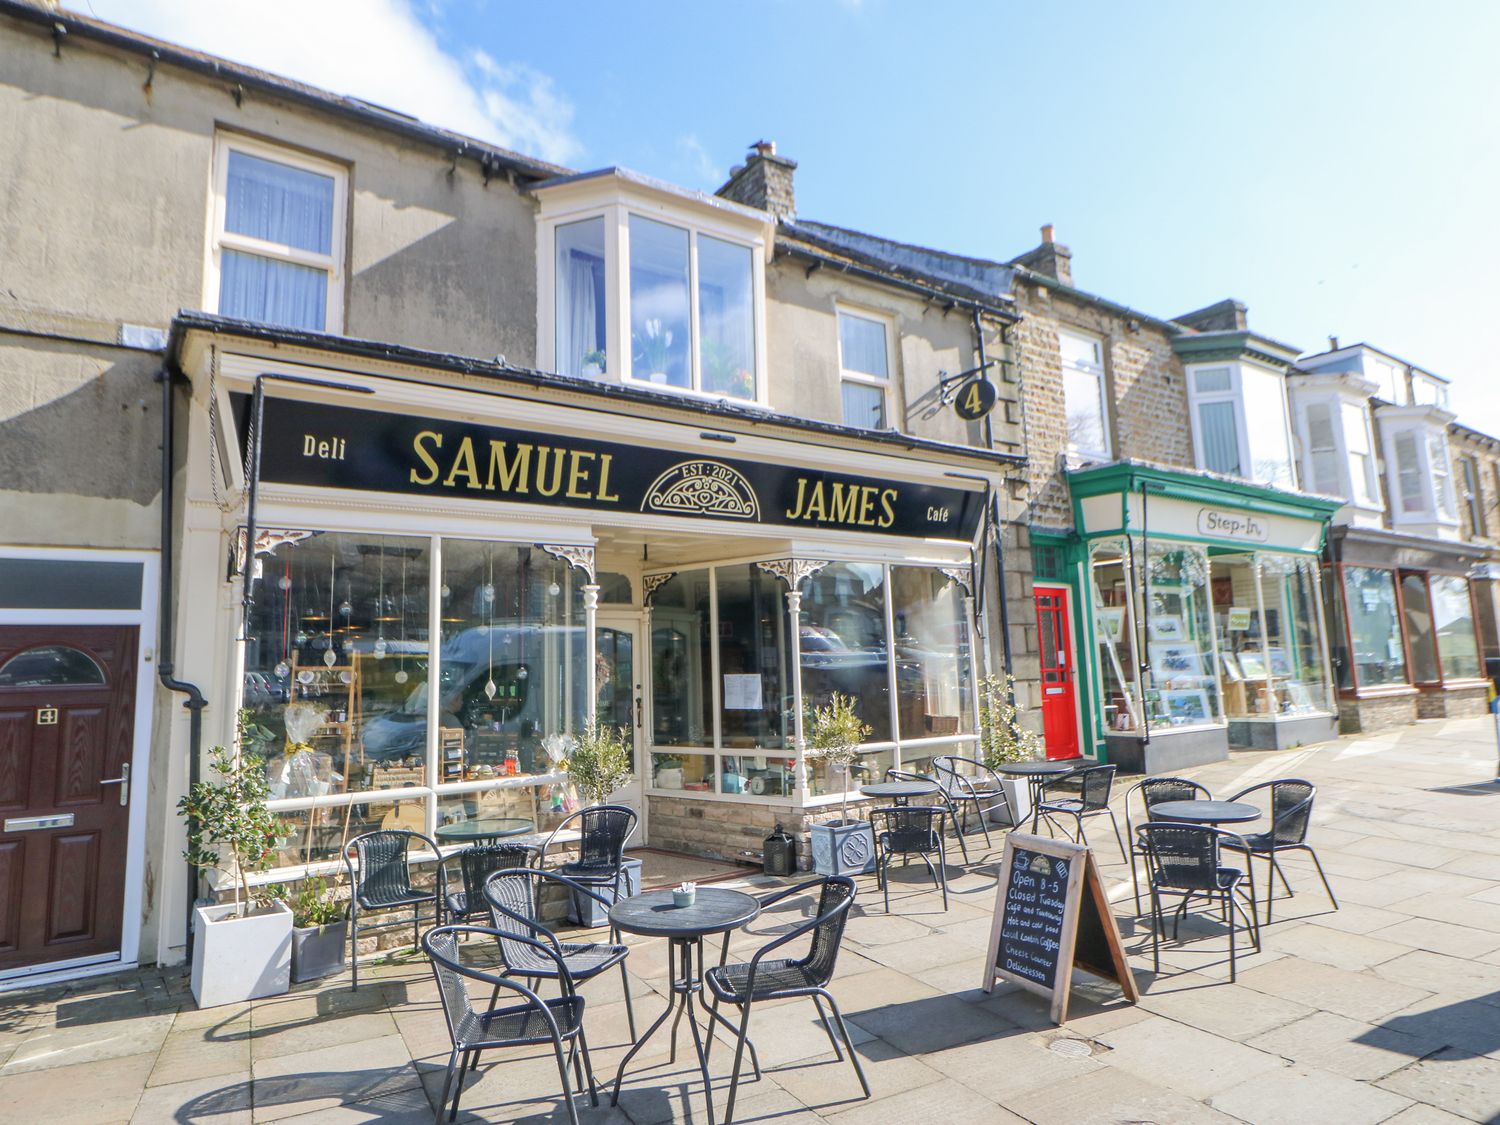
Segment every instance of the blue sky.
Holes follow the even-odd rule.
[[[762,137],[796,160],[800,215],[976,256],[1007,259],[1034,246],[1045,221],[1073,251],[1076,284],[1157,315],[1172,316],[1232,295],[1249,304],[1252,328],[1310,351],[1363,339],[1452,379],[1459,420],[1500,435],[1500,371],[1485,326],[1497,322],[1500,174],[1500,4],[1473,2],[1169,3],[1004,4],[882,0],[767,0],[761,3],[525,3],[493,0],[66,0],[82,11],[382,103],[579,169],[618,163],[707,191]]]

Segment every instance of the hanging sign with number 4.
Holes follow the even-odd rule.
[[[959,417],[969,421],[976,421],[988,414],[995,405],[997,394],[994,385],[985,378],[976,377],[963,384],[959,389],[954,400],[954,408]]]

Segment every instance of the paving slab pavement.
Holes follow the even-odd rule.
[[[1106,826],[1094,828],[1096,851],[1143,999],[1129,1006],[1112,985],[1079,976],[1066,1025],[1052,1025],[1044,1000],[1008,984],[986,994],[980,987],[1000,849],[970,837],[971,864],[949,848],[950,905],[911,868],[895,877],[889,914],[871,878],[863,877],[833,986],[874,1092],[866,1101],[847,1059],[836,1059],[808,1001],[757,1008],[750,1029],[761,1045],[765,1076],[742,1084],[735,1115],[743,1121],[870,1123],[1062,1123],[1327,1121],[1411,1125],[1500,1120],[1500,790],[1491,720],[1437,722],[1285,752],[1236,752],[1229,761],[1186,772],[1221,796],[1278,776],[1306,777],[1320,787],[1312,837],[1341,905],[1335,911],[1309,862],[1294,857],[1285,865],[1294,897],[1279,888],[1259,954],[1242,942],[1236,982],[1229,983],[1226,934],[1217,920],[1189,915],[1180,942],[1163,942],[1160,973],[1151,972],[1149,924],[1133,916],[1130,875]],[[450,1045],[430,970],[409,953],[370,965],[358,994],[339,976],[281,997],[206,1011],[194,1009],[182,971],[146,969],[26,992],[0,993],[0,1122],[400,1124],[431,1121]],[[609,1084],[629,1042],[618,975],[584,987],[601,1107],[578,1100],[583,1122],[634,1125],[706,1120],[702,1085],[685,1036],[675,1065],[662,1037],[631,1064],[619,1107],[609,1107]],[[498,1051],[467,1085],[460,1121],[501,1123],[557,1121],[563,1117],[551,1053]],[[643,1026],[663,1005],[668,969],[660,942],[632,940],[631,988]],[[731,956],[742,957],[807,916],[812,903],[793,898],[731,940]],[[713,1051],[714,1103],[722,1114],[733,1050],[726,1034]],[[742,881],[752,891],[785,883],[756,876]]]

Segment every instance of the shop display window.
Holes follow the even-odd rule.
[[[904,740],[969,733],[974,731],[970,645],[962,589],[939,570],[928,567],[891,566],[891,584],[897,677],[898,722],[900,737]]]
[[[1145,631],[1152,686],[1144,701],[1152,728],[1182,728],[1219,723],[1221,715],[1208,587],[1208,561],[1202,549],[1177,544],[1152,542],[1149,546]]]
[[[1142,729],[1141,697],[1139,689],[1134,600],[1131,596],[1133,577],[1132,558],[1122,541],[1106,541],[1094,545],[1091,551],[1091,568],[1095,639],[1097,647],[1096,666],[1099,674],[1104,725],[1107,731],[1117,733],[1135,733]]]
[[[1412,678],[1418,683],[1437,683],[1440,679],[1437,642],[1427,582],[1426,572],[1403,572],[1400,577],[1402,611],[1410,657]]]
[[[711,570],[690,570],[671,576],[657,588],[651,600],[653,724],[653,742],[659,746],[712,747],[714,743],[710,599]]]
[[[1405,683],[1407,679],[1406,666],[1394,576],[1390,570],[1346,565],[1343,569],[1343,599],[1351,645],[1350,660],[1358,687]]]
[[[720,746],[725,749],[779,748],[785,745],[785,724],[792,701],[783,673],[787,662],[787,617],[785,609],[785,585],[781,580],[750,563],[714,568],[721,717]]]
[[[1271,718],[1326,713],[1330,707],[1324,664],[1317,564],[1313,560],[1272,552],[1218,554],[1211,559],[1211,581],[1219,679],[1228,718]]]
[[[1478,678],[1482,675],[1468,579],[1458,576],[1433,574],[1430,578],[1432,609],[1435,633],[1445,680]]]

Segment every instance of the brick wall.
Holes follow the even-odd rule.
[[[1453,427],[1449,432],[1450,453],[1453,459],[1452,478],[1459,507],[1462,540],[1470,542],[1481,542],[1500,545],[1500,442],[1467,429]],[[1464,499],[1465,479],[1463,461],[1471,460],[1477,479],[1481,528],[1475,527],[1467,504]]]
[[[1418,716],[1418,706],[1417,697],[1413,695],[1365,699],[1339,698],[1340,733],[1351,734],[1381,730],[1412,723]]]

